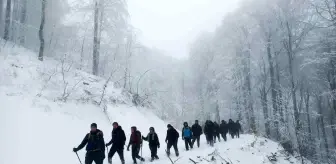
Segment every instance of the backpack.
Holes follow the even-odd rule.
[[[184,127],[183,133],[183,137],[190,138],[192,135],[192,133],[189,127],[185,128]]]
[[[137,144],[142,144],[142,137],[140,136],[142,136],[140,131],[136,131],[135,133],[135,137],[133,142]]]

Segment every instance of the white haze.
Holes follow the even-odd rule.
[[[165,51],[166,54],[178,58],[187,58],[189,46],[195,39],[198,35],[204,31],[212,31],[221,24],[221,20],[225,14],[237,8],[237,6],[240,0],[129,0],[129,10],[131,17],[131,21],[133,26],[141,31],[141,41],[146,45],[150,47],[154,47]]]

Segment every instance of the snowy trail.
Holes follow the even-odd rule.
[[[171,158],[174,162],[177,159],[176,164],[194,164],[190,159],[194,161],[198,164],[208,164],[206,163],[219,164],[225,163],[227,162],[235,164],[272,164],[267,158],[267,156],[281,149],[277,144],[271,141],[265,139],[259,138],[255,138],[250,135],[241,135],[241,137],[233,139],[229,138],[227,142],[222,141],[216,143],[213,148],[206,144],[204,135],[201,137],[201,141],[200,148],[194,148],[188,151],[186,151],[184,147],[184,143],[180,138],[179,142],[179,146],[180,156],[176,157],[172,148],[171,151]],[[166,164],[171,163],[169,159],[164,152],[166,144],[163,144],[159,150],[158,156],[161,158],[152,162],[149,161],[150,157],[149,151],[146,151],[146,144],[144,144],[143,151],[144,149],[143,156],[146,160],[144,163]],[[287,161],[285,157],[278,157],[278,164],[283,164],[300,163],[293,158],[289,158]],[[126,164],[132,164],[131,155],[130,153],[125,153]],[[113,159],[113,163],[120,164],[119,156],[115,156]],[[219,156],[210,154],[214,153],[216,151]],[[212,156],[214,156],[215,160],[211,161]],[[254,142],[254,147],[250,146]],[[106,160],[104,164],[107,164]],[[141,163],[140,161],[137,163]]]

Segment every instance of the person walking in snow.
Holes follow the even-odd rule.
[[[235,135],[239,138],[241,137],[239,135],[242,130],[241,125],[238,119],[235,124]]]
[[[202,128],[199,124],[198,120],[195,120],[195,124],[193,124],[191,129],[192,129],[193,138],[192,140],[192,144],[193,146],[195,142],[197,139],[197,146],[200,147],[200,137],[202,133]]]
[[[129,147],[132,145],[131,149],[132,151],[132,157],[134,164],[138,163],[137,162],[136,159],[138,159],[142,161],[145,161],[145,159],[139,155],[140,150],[142,146],[142,140],[141,135],[142,137],[140,130],[139,132],[135,126],[132,126],[131,129],[131,134],[129,142],[127,149],[127,151],[129,151]]]
[[[236,132],[235,128],[235,124],[232,119],[229,119],[228,128],[230,134],[232,138],[233,139]]]
[[[177,145],[178,143],[179,134],[176,130],[172,125],[168,124],[167,127],[168,128],[166,137],[165,141],[167,144],[167,148],[166,152],[169,157],[170,153],[170,148],[173,147],[174,147],[175,152],[176,156],[179,156],[179,153]]]
[[[226,121],[222,120],[220,126],[220,132],[222,137],[224,141],[227,141],[227,136],[226,136],[228,132],[228,129]]]
[[[160,145],[158,136],[156,132],[155,131],[154,127],[150,127],[149,130],[149,132],[147,136],[146,137],[142,136],[142,139],[149,142],[149,146],[151,153],[151,162],[155,160],[153,159],[159,159],[158,155],[157,154],[157,149],[160,148]]]
[[[103,136],[103,132],[101,130],[97,129],[97,125],[96,123],[92,123],[91,125],[91,129],[89,133],[85,135],[85,136],[81,143],[77,148],[73,148],[73,151],[76,152],[80,150],[86,146],[86,150],[87,152],[85,158],[85,164],[91,164],[94,162],[93,161],[97,164],[103,164],[103,160],[105,159],[105,144]]]
[[[209,120],[207,120],[204,127],[204,133],[206,136],[207,143],[211,146],[214,146],[213,137],[214,130],[213,129],[213,123]]]
[[[112,138],[109,143],[106,144],[106,147],[112,144],[112,146],[108,154],[108,163],[112,164],[112,158],[116,152],[117,152],[120,158],[122,164],[125,164],[124,155],[124,146],[126,141],[126,137],[124,132],[121,126],[119,126],[117,122],[115,122],[111,125],[113,125]]]
[[[220,141],[220,129],[219,125],[215,120],[214,125],[214,143],[216,143],[216,138],[217,136],[219,143]]]
[[[187,122],[184,122],[183,126],[184,124],[184,126],[182,130],[182,140],[186,141],[185,142],[185,147],[187,152],[189,149],[189,145],[192,150],[193,146],[191,141],[192,137],[192,131],[190,127],[189,127]]]

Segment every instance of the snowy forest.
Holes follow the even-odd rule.
[[[0,0],[0,34],[5,41],[34,51],[38,54],[37,58],[42,62],[46,58],[52,58],[69,66],[106,79],[106,83],[113,83],[116,88],[123,88],[124,94],[132,97],[134,106],[144,106],[151,109],[163,120],[173,122],[175,127],[181,127],[184,121],[193,122],[196,118],[202,123],[209,119],[219,121],[231,119],[242,122],[244,132],[266,137],[278,142],[289,152],[295,152],[315,163],[336,163],[336,55],[336,0],[243,0],[237,9],[223,17],[221,24],[214,32],[203,32],[190,46],[188,59],[176,59],[158,49],[144,46],[138,38],[141,32],[131,25],[126,0],[69,0],[68,4],[60,0]]]

